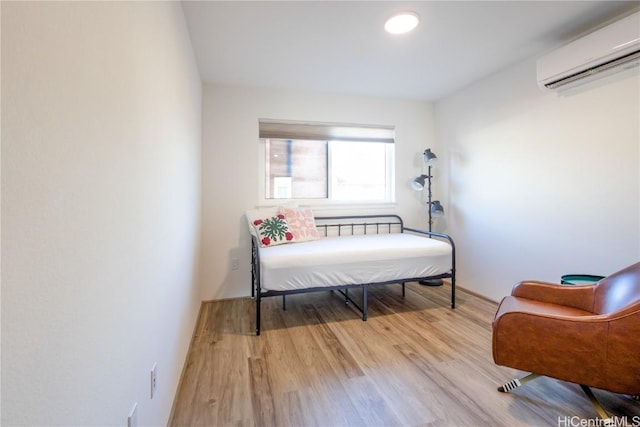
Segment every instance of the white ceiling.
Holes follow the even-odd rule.
[[[552,49],[591,28],[640,6],[639,1],[296,1],[182,1],[183,7],[203,82],[242,86],[279,88],[370,95],[399,98],[436,100],[511,64]],[[404,35],[390,35],[384,32],[383,23],[392,13],[401,10],[416,11],[422,20],[414,32]]]

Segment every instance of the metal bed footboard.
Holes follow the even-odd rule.
[[[450,271],[439,275],[423,277],[412,277],[383,282],[344,285],[311,287],[304,289],[281,291],[262,290],[260,280],[260,263],[259,244],[256,236],[252,236],[252,264],[251,271],[252,275],[251,294],[256,304],[256,335],[260,335],[261,327],[261,298],[281,295],[283,299],[283,309],[286,309],[286,295],[324,291],[339,291],[345,298],[345,303],[350,303],[362,313],[362,320],[367,321],[367,289],[372,286],[377,286],[393,284],[401,284],[403,298],[405,294],[405,282],[451,278],[451,308],[455,309],[455,246],[451,237],[446,234],[405,227],[402,218],[397,215],[360,215],[358,216],[343,216],[315,217],[317,227],[325,237],[360,234],[384,234],[410,232],[425,235],[431,238],[438,238],[448,241],[452,248],[452,267]],[[349,289],[362,289],[362,299],[361,306],[349,296]]]

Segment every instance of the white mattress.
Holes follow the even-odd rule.
[[[411,278],[419,278],[448,273],[451,269],[451,247],[448,243],[438,240],[406,233],[394,233],[390,234],[330,237],[314,241],[287,244],[259,249],[261,268],[261,289],[280,291],[329,286],[376,283]]]

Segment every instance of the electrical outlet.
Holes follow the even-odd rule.
[[[157,385],[157,365],[158,364],[154,363],[150,372],[150,397],[152,400],[154,396],[156,391]]]
[[[239,260],[237,257],[233,257],[231,260],[231,266],[232,270],[238,270],[239,268]]]
[[[137,403],[138,402],[134,403],[133,407],[128,417],[127,423],[127,427],[137,427]]]

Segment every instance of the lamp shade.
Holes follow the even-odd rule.
[[[440,202],[436,200],[431,203],[430,212],[431,210],[431,215],[435,217],[440,217],[444,216],[444,209]]]
[[[432,166],[436,164],[438,159],[436,155],[430,150],[432,149],[426,149],[423,154],[423,159],[425,164],[429,166]]]
[[[423,190],[425,183],[425,179],[429,176],[425,175],[421,175],[413,180],[411,184],[412,188],[417,191],[419,191]]]

